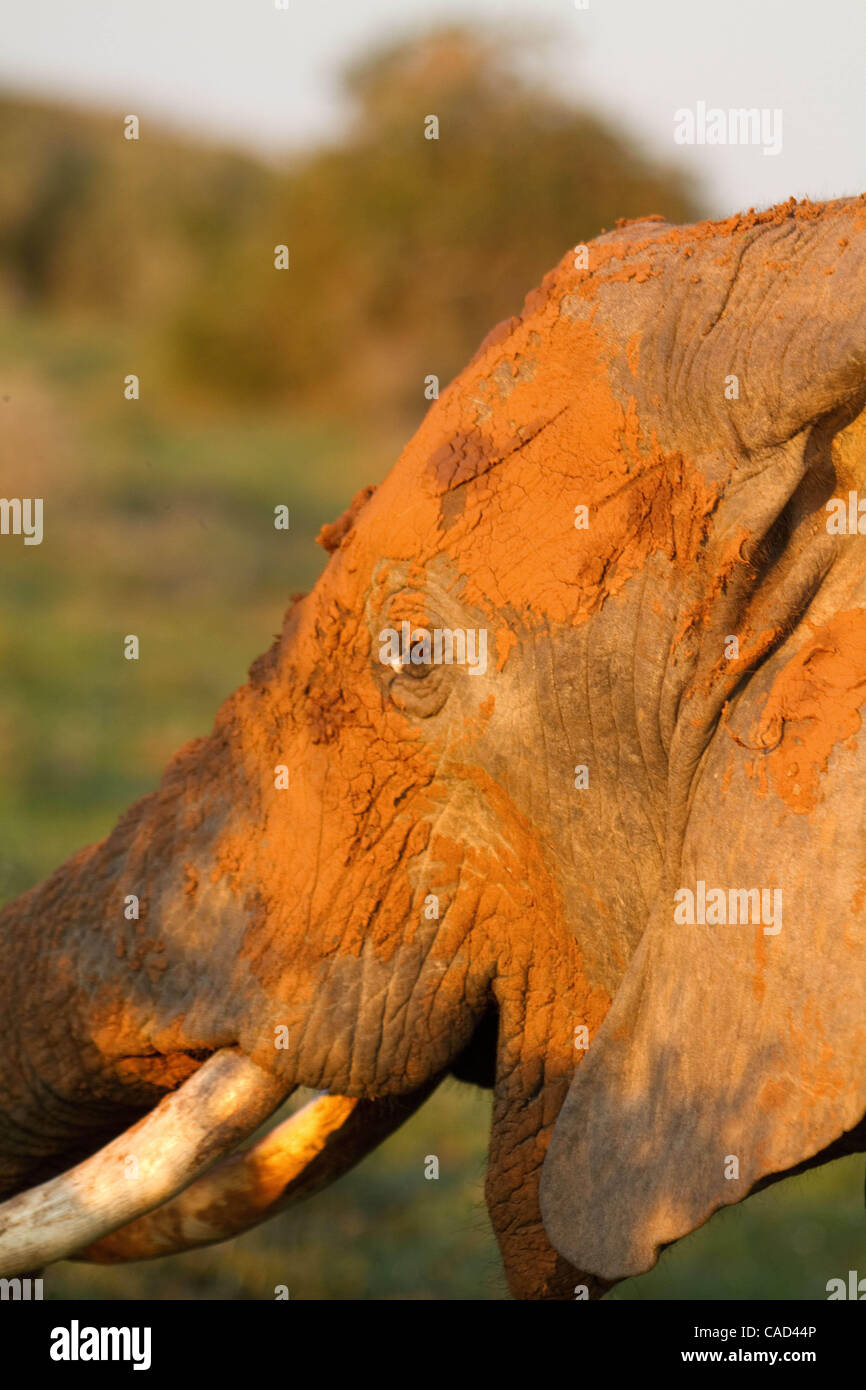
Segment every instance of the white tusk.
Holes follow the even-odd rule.
[[[435,1089],[435,1081],[405,1096],[375,1101],[325,1095],[318,1096],[248,1149],[225,1159],[171,1201],[74,1255],[75,1259],[99,1263],[112,1263],[163,1256],[226,1240],[266,1220],[294,1202],[311,1195],[342,1175],[408,1118]]]
[[[167,1201],[206,1170],[261,1124],[285,1098],[287,1087],[235,1049],[222,1049],[207,1060],[178,1090],[163,1098],[142,1120],[75,1167],[0,1204],[0,1275],[9,1276],[61,1259]]]

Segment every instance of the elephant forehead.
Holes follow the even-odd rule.
[[[771,277],[794,296],[804,276],[810,286],[861,224],[862,212],[845,204],[818,208],[791,204],[771,211],[682,229],[647,220],[591,242],[585,260],[571,251],[528,297],[521,314],[494,328],[466,368],[437,400],[386,481],[360,509],[341,520],[338,573],[349,581],[342,600],[349,609],[383,558],[416,565],[421,580],[432,563],[453,577],[456,595],[483,612],[531,613],[533,621],[581,622],[660,551],[683,570],[690,569],[708,533],[709,520],[738,456],[730,441],[730,404],[700,374],[704,338],[729,363],[728,341],[738,341],[740,320],[755,315],[748,288]],[[755,438],[768,431],[767,412],[797,421],[802,411],[784,411],[776,398],[766,402],[751,377]],[[790,231],[789,266],[763,252]],[[697,459],[730,459],[710,480]],[[828,370],[827,393],[835,399],[837,373]],[[759,237],[760,244],[747,263],[742,257]],[[739,275],[740,297],[730,291]]]
[[[633,334],[624,342],[607,338],[586,321],[574,319],[562,296],[552,293],[539,312],[484,349],[441,401],[369,505],[369,533],[356,526],[357,544],[346,548],[345,560],[363,572],[383,556],[450,576],[461,601],[492,616],[506,608],[540,621],[574,622],[588,618],[659,550],[685,567],[694,560],[717,502],[718,487],[680,453],[664,452],[652,431],[642,427],[635,398],[614,386],[612,362],[619,355],[637,364],[640,338]]]

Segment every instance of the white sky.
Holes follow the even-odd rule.
[[[866,3],[862,0],[591,0],[587,10],[578,10],[573,0],[340,0],[291,0],[284,12],[267,0],[0,0],[0,86],[135,112],[260,150],[279,151],[337,131],[346,114],[339,105],[337,77],[341,63],[368,47],[448,19],[497,25],[543,22],[554,34],[552,83],[625,125],[650,150],[699,170],[712,212],[725,213],[753,204],[763,206],[793,194],[819,198],[866,191]],[[673,112],[700,102],[720,107],[782,108],[784,140],[782,154],[766,157],[759,146],[682,147],[673,142]]]

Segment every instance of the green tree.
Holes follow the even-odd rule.
[[[448,381],[496,320],[520,309],[524,295],[573,243],[592,237],[619,218],[658,212],[675,221],[697,214],[691,191],[677,174],[648,160],[603,121],[534,83],[520,71],[517,44],[451,27],[389,48],[348,69],[344,84],[353,109],[349,132],[337,146],[315,152],[277,184],[268,227],[271,241],[289,244],[293,266],[286,274],[270,270],[266,227],[257,228],[255,249],[247,245],[235,279],[244,286],[242,311],[230,316],[199,287],[182,314],[183,337],[189,356],[224,378],[226,390],[238,386],[351,406],[423,408],[422,383],[428,372]],[[425,139],[425,119],[438,117],[439,139]],[[239,354],[256,369],[233,381]]]

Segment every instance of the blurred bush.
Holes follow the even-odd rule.
[[[591,238],[618,218],[658,212],[676,221],[696,214],[693,196],[677,174],[652,162],[604,121],[536,84],[524,73],[519,42],[453,27],[395,45],[351,67],[343,78],[352,116],[342,140],[278,166],[155,132],[145,119],[139,142],[124,140],[120,115],[110,118],[6,98],[0,105],[0,291],[7,303],[67,315],[122,316],[159,371],[164,391],[188,390],[206,402],[319,404],[335,411],[420,413],[426,374],[450,380],[495,321],[519,309],[524,295],[574,242]],[[290,271],[274,271],[273,247],[289,245]],[[425,118],[438,117],[439,140],[425,138]]]

